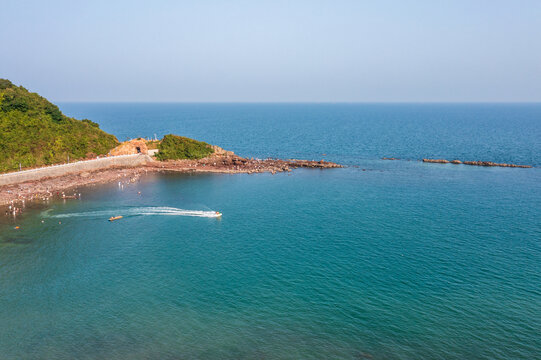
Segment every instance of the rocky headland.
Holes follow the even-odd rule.
[[[193,172],[208,172],[231,173],[258,173],[269,172],[273,174],[279,172],[287,172],[297,168],[311,168],[318,169],[339,168],[343,166],[335,163],[322,160],[317,161],[292,159],[287,160],[277,159],[264,159],[244,158],[236,155],[231,152],[221,151],[217,151],[212,155],[202,159],[194,159],[172,160],[156,162],[151,162],[145,165],[146,169],[154,171]]]

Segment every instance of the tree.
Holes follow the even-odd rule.
[[[10,80],[5,79],[1,79],[0,77],[0,90],[9,88],[13,87],[13,85]]]
[[[58,122],[62,121],[63,116],[61,112],[57,106],[51,103],[48,103],[45,107],[45,113],[51,116],[52,120],[56,122]]]

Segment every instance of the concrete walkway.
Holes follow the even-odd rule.
[[[0,174],[0,186],[8,185],[30,181],[36,181],[44,178],[55,177],[71,174],[104,169],[112,167],[134,167],[142,165],[153,160],[150,156],[141,154],[123,155],[106,157],[98,159],[79,161],[67,164],[61,164],[9,173]]]

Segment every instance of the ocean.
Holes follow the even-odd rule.
[[[247,157],[269,157],[335,161],[348,166],[341,169],[302,169],[280,174],[151,174],[130,185],[114,183],[78,189],[83,198],[30,206],[22,217],[0,219],[0,359],[536,359],[541,352],[541,104],[168,104],[60,103],[61,111],[78,119],[89,118],[122,140],[135,137],[161,137],[169,132],[205,141]],[[528,164],[535,168],[491,168],[419,162],[423,157]],[[125,218],[111,223],[106,219],[115,214]],[[214,211],[223,212],[222,218],[212,217]],[[393,156],[397,161],[381,160]]]

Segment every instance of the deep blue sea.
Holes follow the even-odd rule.
[[[99,104],[61,103],[62,112],[80,119],[89,118],[122,140],[173,133],[203,140],[248,157],[325,159],[349,165],[344,169],[298,170],[283,174],[146,175],[134,184],[109,184],[79,189],[83,199],[30,206],[22,217],[0,219],[0,359],[541,359],[541,104]],[[503,162],[534,165],[532,169],[478,167],[421,163],[422,157]],[[124,219],[111,223],[106,220],[110,215],[125,215]],[[212,211],[222,211],[222,219],[208,217]],[[384,161],[381,157],[397,157],[401,161]]]

